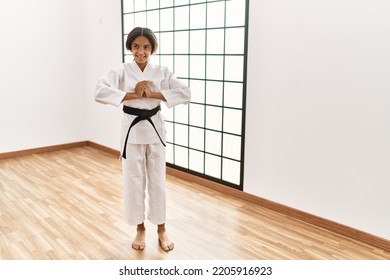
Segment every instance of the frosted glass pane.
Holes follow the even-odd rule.
[[[189,0],[175,0],[175,4],[176,6],[189,4]]]
[[[188,29],[189,27],[189,7],[187,6],[183,6],[185,7],[177,7],[175,10],[175,29],[178,30]],[[178,5],[177,3],[174,4]]]
[[[160,12],[161,17],[160,24],[161,22],[160,31],[168,31],[173,30],[173,9],[161,9]],[[164,2],[166,1],[162,1],[160,2]]]
[[[165,122],[166,132],[166,141],[169,142],[173,142],[174,138],[173,140],[173,131],[174,131],[173,127],[173,123],[169,122]]]
[[[175,143],[184,146],[188,146],[188,126],[179,124],[174,124],[174,137]]]
[[[236,81],[243,81],[243,57],[241,56],[226,56],[225,59],[225,80]]]
[[[134,14],[126,14],[128,15],[124,15],[123,18],[124,33],[130,33],[130,32],[134,27]],[[124,43],[126,42],[126,40],[127,36],[126,35]]]
[[[218,107],[206,106],[206,128],[217,130],[222,130],[222,108]]]
[[[134,11],[133,4],[134,1],[130,0],[124,0],[123,3],[123,13],[127,13],[132,12]]]
[[[246,0],[232,0],[226,2],[226,26],[241,26],[245,25],[245,10]]]
[[[205,102],[205,82],[203,81],[192,80],[190,81],[191,95],[191,100],[192,102],[203,103]]]
[[[146,10],[146,0],[136,0],[138,1],[134,1],[134,3],[135,11],[139,11]]]
[[[205,174],[216,178],[221,179],[221,158],[219,157],[207,154],[205,156]]]
[[[195,104],[191,104],[189,105],[190,109],[190,123],[191,125],[203,127],[204,125],[204,106],[202,105]]]
[[[158,48],[159,48],[159,53],[162,54],[173,54],[173,34],[172,32],[168,32],[166,33],[161,33],[160,36],[160,40]]]
[[[224,109],[224,131],[237,134],[241,134],[242,115],[242,111],[241,110],[231,109]]]
[[[233,161],[228,159],[223,159],[223,172],[222,179],[229,182],[239,185],[240,181],[240,162]]]
[[[188,124],[188,108],[190,107],[183,105],[179,105],[174,108],[175,112],[174,114],[175,122],[179,122],[181,123]]]
[[[245,31],[245,29],[243,28],[229,28],[231,29],[226,29],[226,46],[225,53],[230,54],[244,54]]]
[[[207,81],[206,86],[206,104],[218,105],[222,105],[223,87],[223,83],[221,82],[217,82]]]
[[[190,34],[190,50],[192,54],[204,54],[205,52],[205,32],[204,30],[200,30],[198,31],[191,31]]]
[[[208,54],[223,54],[224,52],[224,30],[222,29],[217,29],[215,30],[208,30],[207,33],[207,50]]]
[[[205,150],[206,152],[211,153],[218,155],[221,155],[221,147],[222,137],[222,133],[206,130],[206,137],[205,146],[206,144]]]
[[[157,9],[159,8],[160,0],[147,0],[147,8],[150,9]]]
[[[203,153],[196,151],[190,150],[190,161],[189,159],[190,164],[189,168],[200,173],[203,173],[204,167],[204,153]]]
[[[224,27],[224,22],[225,16],[224,14],[225,10],[225,6],[224,2],[218,2],[214,3],[208,4],[207,8],[207,25],[209,28],[212,27]]]
[[[226,82],[225,84],[224,93],[224,106],[229,107],[242,108],[243,89],[241,83],[230,83]]]
[[[174,163],[173,154],[173,145],[168,143],[166,143],[166,159],[167,163],[171,163],[172,164]]]
[[[189,37],[188,31],[183,31],[181,32],[176,32],[175,35],[175,53],[178,54],[188,54],[189,50],[188,49],[188,43]]]
[[[175,146],[175,150],[174,157],[175,155],[174,163],[179,166],[181,166],[187,168],[188,168],[188,149],[183,147]]]
[[[161,7],[160,5],[161,9],[163,7],[172,7],[174,4],[174,0],[164,0],[162,1],[160,0],[160,3]]]
[[[161,64],[161,65],[166,67],[172,71],[173,71],[173,56],[171,55],[162,55],[164,56],[160,56]]]
[[[223,156],[238,160],[240,160],[241,156],[241,137],[227,134],[223,134]]]
[[[147,21],[146,12],[142,12],[138,13],[135,13],[134,15],[135,21],[135,25],[138,26],[145,26],[147,25]]]
[[[205,5],[195,5],[190,7],[190,29],[205,28],[206,18],[206,9]]]
[[[190,76],[193,78],[197,78],[204,79],[205,77],[205,57],[203,56],[191,56],[190,59]]]
[[[193,127],[190,127],[190,131],[189,146],[191,148],[200,150],[204,150],[204,129],[197,128]]]
[[[151,11],[147,13],[147,25],[145,25],[153,31],[155,31],[159,30],[159,11],[155,10],[156,11]]]
[[[223,79],[223,68],[224,70],[223,63],[223,56],[207,56],[207,77],[208,79],[221,80]]]
[[[189,61],[188,60],[188,56],[177,55],[176,54],[174,63],[175,65],[174,71],[176,77],[188,77],[188,65]]]

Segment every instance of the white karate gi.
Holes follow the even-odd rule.
[[[166,213],[165,179],[166,165],[165,148],[153,127],[146,119],[138,123],[131,129],[127,144],[126,159],[122,158],[122,169],[124,185],[124,193],[125,215],[127,223],[131,225],[142,224],[145,220],[145,213],[150,222],[157,225],[165,223]],[[154,65],[149,62],[143,72],[134,61],[129,63],[125,63],[105,74],[98,82],[96,89],[95,101],[116,106],[124,105],[135,108],[151,110],[158,106],[161,101],[156,99],[143,98],[132,100],[122,101],[127,92],[134,92],[137,83],[144,80],[154,81],[149,87],[152,92],[161,92],[166,99],[165,103],[169,108],[180,104],[187,104],[190,100],[190,89],[175,78],[173,74],[165,67]],[[160,136],[165,144],[165,135],[164,118],[160,111],[151,118]],[[121,144],[121,156],[128,128],[136,116],[123,113]]]

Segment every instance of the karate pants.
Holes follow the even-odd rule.
[[[135,225],[143,223],[146,217],[154,225],[164,224],[166,217],[166,192],[165,188],[166,176],[166,153],[165,148],[161,143],[151,144],[133,144],[127,143],[127,159],[122,158],[122,169],[124,185],[124,200],[125,216],[126,222],[130,225]]]

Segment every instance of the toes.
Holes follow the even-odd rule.
[[[171,242],[162,242],[160,239],[160,244],[161,248],[165,251],[172,251],[174,248],[174,244]]]
[[[146,247],[145,246],[144,244],[139,244],[133,243],[132,246],[133,249],[138,250],[142,250]]]

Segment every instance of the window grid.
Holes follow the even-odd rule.
[[[191,88],[193,99],[188,106],[185,116],[177,107],[168,110],[166,122],[170,129],[167,136],[167,165],[238,189],[242,190],[243,178],[246,74],[247,21],[248,0],[183,1],[177,0],[168,1],[160,0],[122,0],[122,7],[123,61],[132,61],[131,53],[126,53],[124,45],[128,33],[134,26],[145,26],[151,28],[155,33],[160,44],[154,62],[168,67],[180,80]],[[228,5],[242,5],[244,22],[228,24]],[[196,130],[203,133],[202,141],[196,142],[190,136]],[[220,13],[223,11],[223,22],[217,22],[219,17],[213,17],[214,13]],[[238,41],[238,48],[230,43],[235,42],[235,34],[244,40]],[[191,110],[198,110],[201,114],[191,114]],[[196,13],[197,17],[193,16],[195,9],[204,13]],[[199,16],[205,22],[195,22]],[[208,139],[220,139],[218,144]],[[209,167],[212,163],[216,164],[214,169]],[[203,162],[199,162],[199,158],[203,158]],[[240,119],[238,124],[236,116]],[[185,62],[187,66],[182,67]],[[218,45],[219,41],[223,46]]]

